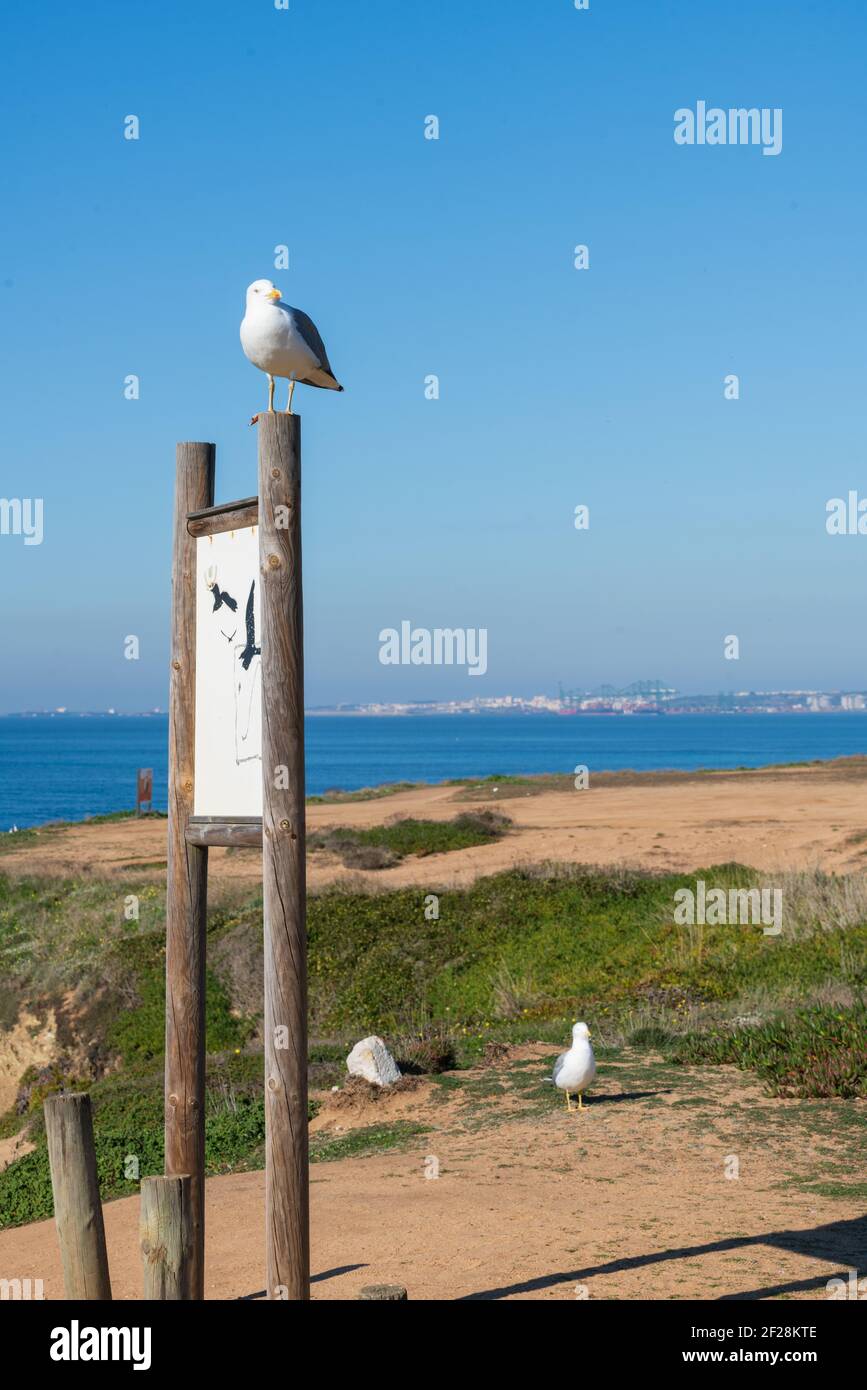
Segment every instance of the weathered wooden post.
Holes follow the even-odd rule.
[[[177,450],[172,579],[172,642],[169,710],[168,827],[166,929],[165,1159],[166,1175],[189,1175],[192,1234],[189,1298],[200,1299],[204,1297],[204,1099],[205,1077],[205,962],[208,847],[186,841],[187,824],[193,810],[195,743],[196,544],[187,527],[188,514],[214,504],[215,445],[208,443],[180,443]]]
[[[265,1081],[266,1145],[266,1274],[268,1299],[309,1299],[309,1197],[308,1172],[305,801],[301,520],[301,421],[298,415],[268,412],[259,416],[259,550],[261,583],[263,720],[262,725]]]
[[[140,1243],[143,1265],[144,1299],[172,1301],[190,1299],[190,1277],[192,1272],[193,1232],[190,1177],[186,1175],[144,1178],[141,1185]]]
[[[90,1097],[86,1092],[46,1097],[44,1111],[56,1225],[60,1247],[66,1298],[70,1300],[108,1301],[112,1296],[94,1146]]]

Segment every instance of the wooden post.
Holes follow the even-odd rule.
[[[309,1299],[309,1198],[308,1175],[305,810],[301,514],[301,419],[296,415],[268,412],[259,416],[259,502],[262,639],[262,700],[264,984],[266,1153],[266,1284],[268,1299]]]
[[[140,1245],[143,1263],[145,1300],[177,1301],[189,1299],[193,1232],[191,1201],[191,1181],[188,1175],[143,1178],[141,1186],[140,1229]]]
[[[195,664],[196,542],[187,529],[187,514],[211,506],[214,493],[215,445],[207,443],[181,443],[177,447],[172,584],[172,642],[169,711],[168,824],[166,927],[165,1157],[166,1175],[189,1175],[192,1230],[190,1297],[198,1300],[204,1297],[204,1094],[205,1072],[205,958],[208,848],[186,842],[187,822],[193,810],[195,733]]]
[[[90,1097],[86,1092],[46,1097],[44,1111],[56,1224],[60,1246],[66,1298],[70,1300],[106,1301],[112,1298],[102,1210],[97,1175]]]

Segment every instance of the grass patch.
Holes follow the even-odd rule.
[[[307,796],[306,800],[307,804],[338,804],[379,800],[403,792],[422,789],[429,784],[421,782],[410,782],[404,781],[371,788],[364,788],[353,791],[346,791],[337,788],[328,790],[324,794]]]
[[[131,1006],[106,1022],[105,1036],[109,1049],[127,1062],[160,1058],[163,1054],[165,1027],[165,948],[161,937],[151,933],[125,943],[121,952],[122,959],[116,966],[132,1002]],[[231,1000],[221,980],[210,969],[206,974],[206,1050],[210,1053],[243,1046],[248,1040],[253,1028],[252,1020],[234,1017]]]
[[[780,1015],[760,1026],[721,1034],[691,1035],[677,1041],[672,1050],[673,1059],[680,1062],[730,1063],[756,1072],[767,1082],[772,1094],[783,1096],[852,1098],[867,1095],[867,1011],[862,1007],[841,1010],[825,1006],[799,1010],[787,1015]]]
[[[336,827],[313,831],[308,834],[308,850],[327,850],[338,854],[345,866],[363,869],[387,868],[408,855],[422,856],[452,851],[490,843],[501,837],[511,823],[508,818],[493,811],[466,812],[449,821],[435,821],[401,818],[384,825],[364,828]]]
[[[101,1194],[105,1200],[137,1193],[141,1177],[164,1171],[163,1127],[164,1107],[162,1066],[139,1061],[88,1086],[93,1110],[94,1137]],[[207,1176],[254,1169],[263,1167],[265,1130],[263,1061],[261,1053],[231,1053],[208,1058],[206,1087],[205,1160]],[[13,1162],[0,1176],[0,1228],[50,1217],[53,1210],[42,1107],[33,1114],[27,1136],[37,1145],[33,1152]],[[312,1101],[307,1112],[310,1119],[317,1111]]]
[[[842,1198],[862,1201],[867,1199],[867,1182],[853,1183],[818,1181],[799,1181],[798,1186],[803,1190],[827,1198]]]
[[[94,1139],[102,1200],[136,1194],[140,1187],[140,1177],[164,1171],[162,1073],[128,1075],[120,1086],[115,1078],[91,1087],[94,1116]],[[261,1080],[256,1094],[241,1088],[215,1095],[211,1078],[208,1112],[205,1122],[205,1170],[207,1176],[260,1169],[264,1166],[265,1119]],[[53,1214],[50,1171],[43,1128],[35,1134],[36,1148],[0,1173],[0,1229],[48,1218]],[[404,1148],[412,1138],[428,1131],[429,1127],[404,1121],[363,1128],[338,1137],[324,1133],[311,1137],[310,1162],[323,1162]],[[261,1058],[257,1058],[257,1072],[262,1073]]]
[[[538,1038],[541,1023],[586,1017],[600,1024],[619,1009],[646,1000],[670,1028],[674,1016],[720,1006],[750,992],[796,999],[843,977],[844,965],[854,981],[867,959],[867,925],[825,931],[818,922],[811,933],[791,938],[764,937],[760,927],[706,926],[699,941],[673,923],[673,892],[695,879],[577,868],[566,871],[512,870],[439,895],[437,919],[426,917],[426,892],[417,888],[370,896],[333,890],[309,900],[311,1007],[317,1029],[326,1034],[361,1028],[383,1032],[399,1029],[408,1010],[424,1009],[431,1019],[450,1022],[459,1034]],[[751,880],[748,869],[704,870],[705,880]],[[682,1021],[670,1031],[686,1031]]]
[[[322,1132],[310,1137],[310,1162],[324,1162],[353,1157],[362,1157],[386,1151],[404,1148],[413,1138],[431,1131],[430,1126],[408,1122],[395,1122],[385,1125],[374,1125],[361,1128],[344,1135],[337,1136]]]
[[[627,1038],[628,1044],[632,1047],[648,1050],[661,1051],[672,1045],[676,1036],[672,1031],[660,1023],[640,1025],[629,1032]]]

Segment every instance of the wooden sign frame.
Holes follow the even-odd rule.
[[[192,1252],[189,1297],[204,1298],[205,967],[208,851],[213,845],[263,848],[264,997],[266,1156],[266,1283],[268,1299],[309,1299],[309,1203],[307,1089],[306,860],[304,741],[300,416],[267,412],[258,417],[259,496],[214,506],[215,445],[206,442],[177,445],[172,584],[172,644],[169,712],[169,769],[166,940],[165,1175],[190,1177]],[[262,818],[221,819],[193,816],[195,782],[196,542],[201,536],[258,525],[262,623]]]
[[[216,817],[191,814],[188,820],[186,832],[187,843],[205,847],[242,847],[259,848],[262,844],[262,817]],[[227,532],[247,529],[258,526],[259,507],[258,496],[199,509],[187,516],[187,533],[196,541],[202,538]]]

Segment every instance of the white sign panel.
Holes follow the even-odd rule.
[[[195,783],[194,815],[231,819],[262,816],[261,670],[258,532],[256,526],[241,530],[214,534],[197,539]]]

